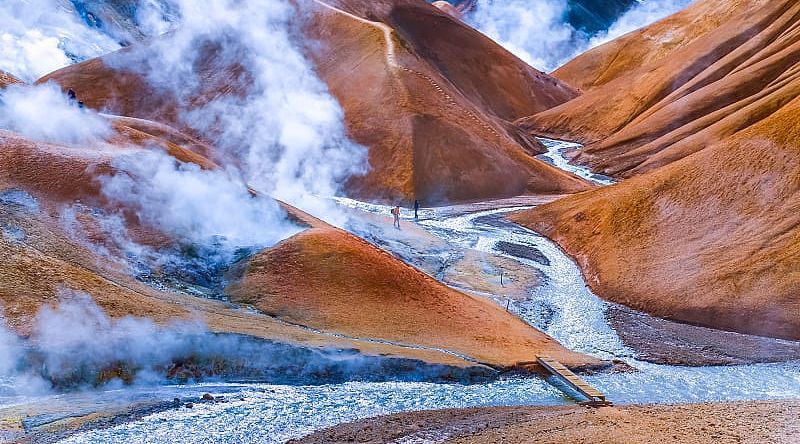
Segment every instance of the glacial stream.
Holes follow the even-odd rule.
[[[510,308],[522,318],[555,338],[568,348],[604,359],[621,359],[639,371],[589,376],[585,379],[617,403],[683,403],[707,401],[800,398],[800,364],[795,363],[710,367],[681,367],[651,364],[637,360],[635,353],[624,345],[605,318],[606,304],[587,288],[577,265],[552,242],[536,233],[506,221],[504,214],[521,208],[515,207],[465,213],[446,208],[422,211],[420,226],[454,246],[511,258],[542,271],[546,282],[526,301],[512,303]],[[553,405],[569,404],[574,402],[544,380],[533,378],[505,378],[490,383],[469,385],[420,383],[351,383],[316,386],[296,386],[253,384],[207,384],[105,392],[93,396],[113,397],[122,395],[135,399],[165,399],[194,396],[207,392],[224,395],[229,402],[196,404],[192,409],[176,408],[148,415],[136,421],[105,429],[86,432],[66,439],[66,443],[104,443],[111,442],[144,443],[184,442],[223,443],[255,442],[272,443],[303,436],[317,429],[376,415],[415,410],[484,406]],[[608,179],[568,164],[560,153],[576,146],[547,140],[549,151],[546,157],[557,166],[599,183],[610,183]],[[526,246],[538,250],[548,259],[537,261],[513,256],[497,248],[500,241]],[[390,208],[341,199],[341,204],[363,211],[387,215]],[[409,214],[404,213],[405,223],[411,223]]]

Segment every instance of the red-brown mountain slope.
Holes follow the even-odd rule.
[[[550,355],[570,366],[597,364],[596,360],[567,350],[551,338],[533,328],[492,301],[453,290],[411,266],[403,264],[391,255],[343,231],[317,228],[305,231],[256,256],[245,265],[242,278],[226,290],[234,301],[251,304],[262,311],[293,323],[353,337],[375,338],[396,343],[450,350],[494,366],[512,367],[517,363],[535,360],[537,355]]]
[[[514,219],[553,238],[578,260],[592,288],[603,297],[657,315],[680,321],[733,331],[800,340],[800,98],[795,98],[771,115],[737,134],[681,160],[613,186],[569,197],[518,215]]]
[[[384,12],[380,7],[370,11],[359,10],[352,1],[345,5],[356,13],[375,17],[371,21],[331,7],[321,6],[307,32],[315,39],[329,44],[312,53],[321,75],[345,109],[351,134],[355,140],[369,147],[372,172],[365,177],[352,179],[348,188],[358,197],[408,201],[418,197],[429,203],[472,200],[534,192],[555,192],[562,187],[572,192],[584,189],[584,185],[530,157],[537,149],[535,141],[522,139],[517,130],[498,117],[510,119],[528,109],[542,109],[571,96],[571,91],[557,82],[547,83],[544,75],[535,71],[477,32],[421,1],[396,1]],[[519,141],[528,146],[521,150]]]
[[[303,2],[308,52],[317,67],[318,73],[344,108],[350,137],[369,148],[370,171],[366,176],[351,179],[347,187],[352,195],[362,198],[406,202],[418,198],[429,204],[448,201],[465,201],[533,193],[559,193],[586,190],[587,184],[531,157],[542,149],[539,144],[508,121],[549,108],[575,97],[576,92],[564,84],[529,67],[484,36],[421,0],[404,0],[373,2],[344,0],[332,5],[319,2]],[[110,110],[117,114],[154,120],[171,125],[179,123],[177,95],[155,90],[142,75],[109,67],[130,65],[132,50],[123,50],[112,55],[71,66],[43,78],[74,89],[88,106]],[[244,66],[226,64],[217,58],[214,45],[207,46],[201,61],[202,85],[189,100],[191,109],[221,94],[245,93],[250,78]]]
[[[674,52],[711,33],[735,16],[744,13],[751,13],[765,4],[767,0],[726,0],[722,1],[701,1],[671,16],[592,49],[580,55],[552,73],[556,77],[581,90],[587,91],[635,71],[644,66],[650,66],[669,56]]]
[[[152,287],[134,278],[122,259],[114,234],[102,229],[98,214],[119,207],[104,200],[97,177],[116,171],[111,161],[121,154],[131,152],[142,139],[150,149],[163,148],[184,162],[195,162],[206,168],[217,168],[213,162],[174,142],[192,139],[165,126],[141,120],[110,117],[117,132],[104,143],[82,147],[67,147],[30,141],[14,133],[0,130],[0,304],[10,325],[21,334],[30,333],[35,315],[45,305],[57,304],[59,287],[87,292],[111,317],[143,316],[162,324],[181,319],[201,319],[215,332],[240,333],[300,345],[358,349],[366,354],[395,356],[464,367],[475,365],[473,360],[502,368],[538,354],[554,354],[572,366],[598,365],[598,360],[568,351],[552,339],[487,300],[479,300],[445,286],[355,236],[313,219],[314,227],[244,262],[245,279],[235,286],[234,296],[246,295],[258,307],[287,316],[283,320],[257,313],[243,313],[218,302]],[[175,240],[132,216],[128,223],[132,237],[144,245],[157,248],[169,245]],[[374,322],[374,303],[380,296],[382,309],[409,325],[401,332],[396,324]],[[77,203],[74,220],[61,217],[63,208]],[[300,221],[308,216],[285,206]],[[304,329],[305,324],[327,332],[317,333]],[[384,299],[392,287],[398,299]],[[462,358],[438,349],[454,351],[470,358]],[[281,295],[273,300],[262,299],[262,294],[274,295]],[[347,339],[331,333],[345,333],[355,338]],[[433,333],[421,327],[437,325]],[[380,344],[371,340],[376,338],[388,341]],[[159,133],[170,139],[161,139],[152,133]],[[287,254],[286,249],[304,247]],[[496,347],[487,352],[487,343]]]
[[[582,64],[588,71],[583,74],[589,82],[599,84],[580,97],[566,104],[524,120],[523,126],[531,130],[589,143],[575,160],[608,175],[627,177],[648,171],[682,158],[741,131],[767,117],[800,94],[800,3],[790,0],[724,2],[720,0],[703,0],[695,3],[682,13],[609,45],[618,49],[611,58],[608,47],[595,51],[603,56],[602,63],[593,63],[596,56],[589,53],[589,62],[576,62],[563,72],[575,79]],[[674,47],[652,42],[668,41],[677,36],[679,43]],[[609,76],[613,80],[595,80],[598,73]],[[655,46],[655,56],[641,57]]]

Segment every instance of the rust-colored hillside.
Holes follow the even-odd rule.
[[[353,349],[368,355],[415,359],[427,363],[467,367],[475,364],[446,353],[365,341],[351,340],[329,335],[314,333],[300,326],[292,326],[265,315],[233,308],[229,304],[186,294],[160,290],[133,278],[125,267],[75,239],[58,216],[61,207],[40,199],[42,206],[36,209],[29,209],[5,202],[0,205],[0,302],[5,320],[20,335],[30,335],[36,314],[45,306],[53,306],[59,304],[59,293],[65,289],[86,292],[112,319],[130,316],[143,317],[163,325],[178,321],[201,322],[212,332],[242,334],[303,347],[319,348]]]
[[[595,360],[567,350],[555,341],[489,300],[464,294],[450,288],[412,267],[401,263],[391,255],[343,231],[328,228],[307,230],[258,255],[247,264],[239,281],[227,289],[233,300],[253,305],[264,312],[290,322],[351,337],[374,338],[395,343],[449,350],[495,366],[511,367],[519,362],[530,361],[539,355],[550,355],[571,366],[597,364]]]
[[[481,34],[421,1],[395,1],[388,9],[362,10],[350,2],[344,6],[373,19],[369,20],[327,7],[322,8],[309,32],[316,39],[330,43],[323,50],[312,52],[322,77],[346,110],[350,132],[355,140],[369,147],[372,172],[362,178],[354,178],[348,186],[352,193],[363,198],[410,201],[416,197],[430,203],[474,200],[530,193],[574,192],[585,189],[585,185],[533,158],[540,151],[537,143],[506,122],[532,109],[547,109],[576,95],[571,89],[528,66]],[[376,86],[365,91],[363,84]]]
[[[505,197],[528,193],[560,193],[586,190],[589,185],[532,157],[541,151],[539,143],[509,121],[551,108],[578,95],[565,84],[531,68],[481,34],[422,0],[402,0],[375,2],[344,0],[330,3],[306,2],[302,7],[307,17],[304,31],[310,43],[307,49],[320,75],[344,109],[348,131],[353,140],[368,147],[371,169],[365,176],[353,178],[346,187],[357,198],[408,202],[418,198],[429,204]],[[179,123],[179,104],[174,93],[158,91],[135,72],[112,68],[134,64],[134,52],[127,48],[118,53],[65,68],[39,81],[55,80],[65,88],[73,88],[88,106],[172,125]],[[208,45],[201,60],[202,85],[188,100],[190,109],[222,94],[246,94],[250,78],[244,66],[229,64],[217,58],[214,45]],[[212,142],[214,134],[192,134]]]
[[[563,105],[523,120],[521,124],[530,130],[585,142],[587,146],[575,160],[605,174],[620,177],[629,177],[668,164],[744,130],[771,115],[800,94],[800,3],[790,0],[762,1],[758,0],[740,1],[705,0],[694,3],[684,12],[590,52],[564,67],[558,74],[588,89],[584,95]]]
[[[767,0],[728,0],[724,1],[704,1],[696,2],[689,7],[671,16],[585,52],[553,72],[554,76],[583,91],[588,91],[644,67],[649,67],[668,57],[678,50],[711,33],[735,16],[745,13],[749,14],[768,2]]]
[[[591,287],[603,297],[662,317],[721,329],[781,338],[800,339],[800,98],[795,98],[768,117],[731,137],[674,163],[607,188],[572,196],[518,215],[514,219],[551,237],[578,260]]]
[[[281,320],[267,315],[233,309],[228,305],[150,285],[133,277],[111,233],[102,228],[101,213],[118,207],[104,200],[97,177],[115,172],[113,161],[120,154],[130,154],[141,143],[149,149],[164,149],[182,162],[193,162],[210,169],[218,167],[197,152],[206,148],[190,137],[168,127],[143,120],[108,116],[116,132],[106,140],[82,147],[67,147],[30,141],[14,133],[0,130],[0,299],[8,323],[21,334],[30,334],[34,317],[43,306],[56,304],[61,287],[88,293],[111,317],[143,316],[162,324],[185,318],[205,322],[212,331],[246,334],[286,343],[317,347],[353,348],[369,355],[385,355],[463,367],[481,363],[504,368],[542,353],[559,356],[572,366],[597,365],[598,361],[566,350],[552,339],[490,302],[476,299],[449,288],[360,239],[285,205],[295,220],[309,221],[314,227],[245,262],[247,273],[233,294],[242,299],[254,299],[254,305],[272,314],[278,305],[260,297],[267,293],[292,311]],[[161,249],[175,240],[132,216],[128,222],[132,237],[144,245]],[[377,301],[387,313],[395,313],[396,323],[378,323],[373,317]],[[395,288],[398,299],[375,299]],[[73,217],[64,219],[64,208],[72,208]],[[307,329],[306,325],[326,331],[320,334]],[[297,245],[310,245],[308,249],[290,250]],[[300,295],[308,298],[309,304],[294,299]],[[405,330],[397,328],[401,320],[407,326]],[[336,333],[352,336],[349,340]]]

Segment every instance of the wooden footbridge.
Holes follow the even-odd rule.
[[[607,400],[605,394],[594,388],[559,362],[552,358],[547,356],[539,356],[536,361],[553,375],[558,378],[568,386],[587,400],[577,399],[581,405],[596,407],[609,406],[614,404]],[[574,393],[564,392],[574,398]]]

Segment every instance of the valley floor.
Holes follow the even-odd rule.
[[[302,387],[259,384],[197,385],[75,393],[24,400],[0,407],[0,442],[13,439],[31,443],[70,442],[242,442],[281,442],[344,422],[359,421],[319,432],[300,442],[531,442],[652,442],[659,440],[686,442],[787,442],[800,441],[797,418],[800,401],[773,401],[706,404],[688,404],[707,401],[798,398],[797,364],[752,364],[796,360],[800,353],[798,343],[731,333],[671,322],[601,301],[587,291],[577,266],[549,241],[504,219],[508,212],[554,199],[529,197],[423,211],[418,225],[405,213],[401,231],[393,229],[386,209],[355,201],[344,202],[355,232],[451,286],[509,305],[520,317],[582,352],[625,361],[639,371],[585,376],[622,408],[589,410],[576,406],[543,407],[573,402],[539,378],[501,378],[493,383],[466,385],[411,383],[357,383]],[[535,405],[539,407],[511,407],[442,411],[452,407]],[[205,391],[224,398],[225,402],[202,402]],[[363,418],[410,410],[430,410],[368,419]],[[652,402],[681,405],[642,406]]]
[[[406,443],[425,442],[470,444],[486,443],[629,443],[679,442],[684,444],[701,443],[767,443],[771,442],[792,443],[800,442],[800,401],[783,401],[779,402],[750,402],[680,405],[648,405],[593,409],[576,406],[560,407],[513,407],[451,410],[407,413],[374,418],[330,428],[293,442],[306,444],[350,442],[368,443],[401,442]]]

